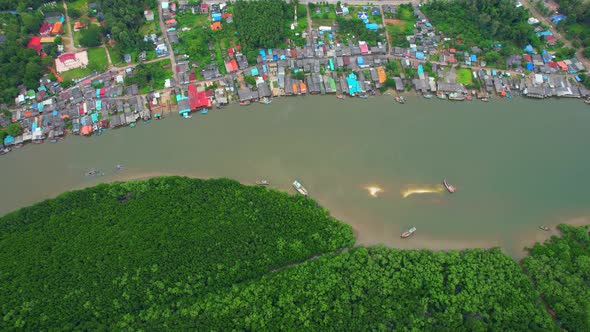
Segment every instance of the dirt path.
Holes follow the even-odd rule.
[[[391,54],[392,46],[390,34],[386,30],[385,32],[388,44],[388,54]],[[380,8],[383,24],[383,28],[386,29],[386,19],[384,13],[383,6],[381,5],[378,7]]]
[[[308,25],[308,38],[311,38],[312,34],[312,19],[310,13],[309,6],[310,5],[306,4],[306,13]]]
[[[114,67],[113,66],[111,59],[110,54],[110,53],[107,48],[106,45],[103,44],[102,47],[104,48],[108,62],[108,68]]]
[[[62,1],[62,3],[65,10],[65,16],[68,36],[62,36],[62,40],[64,45],[64,51],[67,52],[71,52],[73,53],[78,51],[78,48],[75,47],[73,37],[73,32],[69,16],[67,13],[67,3],[63,0]]]

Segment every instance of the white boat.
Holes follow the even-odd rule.
[[[416,231],[416,227],[411,227],[411,228],[401,234],[401,238],[407,238],[414,234]]]
[[[308,195],[308,191],[297,181],[295,181],[294,180],[293,185],[298,192],[303,195],[306,196]]]

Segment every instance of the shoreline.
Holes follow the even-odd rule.
[[[22,138],[24,134],[19,136],[20,140],[16,138],[15,143],[9,146],[0,144],[0,156],[8,154],[14,149],[20,149],[28,145],[33,144],[53,143],[57,143],[69,136],[101,136],[104,131],[122,129],[128,127],[135,127],[136,123],[141,119],[144,124],[148,124],[155,120],[163,120],[174,113],[177,117],[182,118],[183,116],[177,113],[171,112],[167,113],[167,116],[162,116],[158,117],[152,116],[153,111],[150,109],[150,115],[146,118],[140,118],[126,126],[112,127],[104,128],[100,127],[96,134],[93,132],[87,135],[79,133],[75,133],[70,129],[65,129],[61,135],[52,138],[34,139],[30,139],[25,142]],[[392,98],[392,103],[401,104],[405,104],[405,99],[402,103],[394,99],[398,96],[405,96],[436,100],[443,102],[484,102],[481,98],[477,98],[462,100],[440,99],[435,95],[431,98],[425,98],[425,94],[415,90],[405,91],[397,91],[390,88],[383,92],[372,93],[368,95],[365,93],[362,94],[368,98],[375,98],[379,97]],[[220,111],[229,106],[248,106],[259,103],[262,105],[266,104],[261,101],[252,102],[246,105],[241,105],[239,101],[235,100],[231,100],[226,104],[202,109]],[[318,94],[309,94],[302,95],[283,95],[270,98],[271,101],[276,98],[280,100],[293,97],[318,96],[329,97],[333,98],[340,95],[334,93]],[[351,96],[344,93],[343,103],[348,99],[367,99],[357,96]],[[197,109],[188,113],[192,115],[200,113],[201,109]],[[490,95],[489,99],[512,99],[498,96],[491,97]],[[534,98],[530,98],[520,95],[515,96],[526,99],[536,100]],[[586,99],[584,104],[590,104],[590,99]],[[558,97],[554,98],[544,98],[547,99],[562,99]],[[582,98],[563,98],[566,99],[584,99]],[[109,98],[104,99],[109,101]]]
[[[330,216],[341,222],[351,226],[355,239],[354,247],[367,246],[367,247],[380,245],[401,250],[421,250],[446,251],[482,248],[487,249],[498,247],[506,254],[518,261],[529,255],[527,249],[538,243],[542,243],[551,237],[561,235],[556,227],[560,224],[567,224],[575,226],[581,226],[590,224],[590,216],[581,216],[544,223],[551,231],[542,231],[537,228],[529,228],[525,231],[517,232],[512,246],[497,236],[461,238],[439,238],[435,236],[420,234],[420,230],[409,239],[401,239],[399,235],[404,230],[398,225],[382,225],[383,229],[368,231],[363,221],[353,217],[353,213],[344,207],[332,207],[322,200],[311,195],[312,199],[316,200],[321,208],[327,209]],[[152,178],[166,176],[179,176],[206,180],[219,178],[191,172],[148,172],[131,174],[125,172],[119,174],[97,177],[97,181],[68,188],[57,193],[50,193],[43,198],[32,203],[27,203],[4,214],[11,213],[22,208],[56,197],[67,191],[81,190],[104,183],[135,181],[146,180]],[[282,191],[291,195],[297,195],[287,187],[271,185],[267,188],[274,190]],[[230,178],[244,185],[257,186],[254,181],[242,181]]]

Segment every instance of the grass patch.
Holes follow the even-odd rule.
[[[472,83],[472,73],[471,69],[463,68],[456,71],[456,78],[457,82],[466,85],[471,85]]]
[[[75,0],[77,1],[69,2],[68,0],[67,5],[68,9],[75,9],[80,11],[82,13],[81,14],[85,15],[87,10],[87,0]]]
[[[310,3],[309,5],[310,15],[312,19],[330,19],[335,20],[336,18],[335,6],[333,5],[319,5]],[[318,12],[316,8],[319,8],[319,14]],[[298,12],[299,14],[299,10],[298,8]],[[325,10],[327,9],[328,11]]]
[[[409,21],[415,21],[416,19],[413,13],[410,8],[400,6],[399,8],[398,6],[398,18],[402,20]]]
[[[86,68],[77,68],[65,72],[61,74],[63,77],[64,81],[70,81],[73,79],[78,79],[84,77],[93,73],[92,69]]]
[[[208,15],[200,14],[193,14],[189,12],[180,13],[176,16],[177,24],[177,29],[181,29],[185,27],[192,28],[199,26],[209,25]]]
[[[106,70],[108,67],[108,61],[104,48],[100,47],[96,47],[98,48],[91,48],[87,50],[88,53],[89,67],[93,67],[98,69],[102,71]]]
[[[316,28],[320,26],[332,26],[334,22],[334,19],[330,19],[319,18],[315,19],[312,19],[312,25],[315,29]]]
[[[145,21],[143,25],[140,27],[138,31],[141,37],[142,36],[156,34],[159,32],[159,18],[158,13],[157,11],[153,11],[154,15],[154,20],[152,21]]]

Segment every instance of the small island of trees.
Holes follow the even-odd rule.
[[[162,177],[148,180],[106,184],[71,192],[0,217],[0,270],[1,330],[36,330],[316,330],[543,331],[559,330],[560,326],[569,330],[584,330],[590,328],[588,304],[589,238],[587,229],[562,226],[563,238],[554,237],[545,245],[536,245],[523,263],[524,271],[514,260],[497,249],[474,249],[459,251],[399,250],[382,247],[355,247],[351,227],[334,219],[312,199],[291,195],[267,188],[242,185],[228,179],[204,180],[175,177]]]

